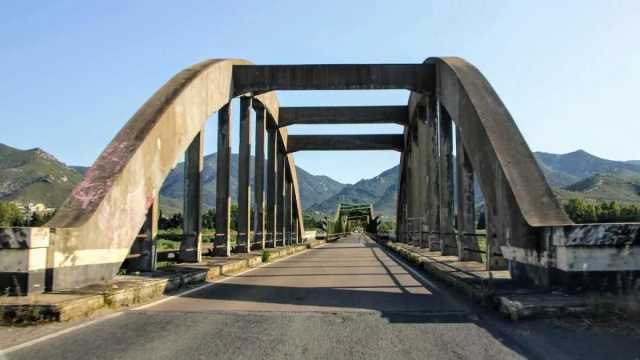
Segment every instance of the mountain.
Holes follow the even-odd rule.
[[[0,143],[0,200],[7,201],[42,203],[50,207],[58,207],[66,198],[76,184],[82,179],[82,175],[72,168],[61,162],[50,154],[38,148],[27,150],[20,150]]]
[[[581,150],[565,154],[556,154],[540,152],[533,153],[557,196],[563,201],[575,197],[597,201],[611,201],[640,203],[640,160],[616,161],[600,158]],[[68,166],[41,149],[19,150],[0,143],[0,201],[41,202],[50,207],[58,207],[81,179],[87,168],[82,166]],[[387,216],[395,216],[399,169],[398,165],[373,178],[361,180],[352,185],[345,185],[326,176],[311,174],[298,167],[297,171],[303,209],[319,214],[332,214],[340,202],[357,203],[373,203],[375,211]],[[162,211],[169,214],[182,211],[182,205],[184,174],[183,163],[179,163],[169,174],[160,192]],[[216,153],[204,157],[203,190],[203,205],[208,208],[215,207],[216,178]],[[232,154],[230,187],[232,199],[236,201],[237,189],[238,154]],[[251,158],[251,175],[253,183],[253,158]],[[476,203],[481,204],[482,200],[479,195]]]
[[[613,201],[627,203],[640,203],[640,172],[635,176],[627,174],[622,175],[605,173],[603,174],[598,173],[556,191],[557,195],[562,199],[568,199],[574,197],[597,201]]]
[[[314,175],[296,166],[302,206],[306,208],[316,203],[322,202],[342,189],[345,185],[325,176]],[[165,213],[182,212],[182,203],[184,188],[184,163],[181,162],[172,170],[166,179],[160,191],[162,208]],[[205,208],[214,208],[216,199],[217,155],[213,153],[204,157],[203,188],[203,204]],[[230,192],[232,202],[237,201],[238,185],[237,175],[238,171],[238,154],[232,154],[231,163]],[[251,157],[251,164],[250,173],[252,188],[254,188],[254,157]]]
[[[562,187],[570,185],[576,182],[599,173],[619,174],[640,173],[640,161],[617,161],[609,160],[597,157],[583,150],[579,150],[565,154],[554,154],[542,152],[535,152],[534,154],[538,161],[550,184],[555,187]]]
[[[380,213],[386,216],[395,216],[397,190],[399,175],[399,166],[396,166],[383,172],[374,178],[361,180],[352,185],[347,185],[334,195],[321,202],[312,206],[307,210],[325,213],[334,213],[339,203],[372,203],[376,213]]]

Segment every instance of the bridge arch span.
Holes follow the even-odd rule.
[[[189,145],[200,132],[211,115],[220,109],[233,98],[232,65],[251,64],[247,61],[235,59],[212,59],[197,64],[178,73],[157,91],[130,119],[106,148],[46,226],[51,228],[52,245],[50,251],[48,268],[53,272],[53,286],[60,289],[80,286],[113,277],[129,252],[133,242],[144,223],[148,208],[158,197],[158,192],[168,174],[175,166]],[[253,97],[258,100],[277,123],[279,104],[274,92],[266,92]],[[290,171],[295,180],[295,166],[292,155],[287,157]],[[278,129],[285,146],[287,135],[286,128]],[[297,182],[293,181],[294,196],[299,199]]]

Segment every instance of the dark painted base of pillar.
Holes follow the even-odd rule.
[[[556,269],[549,269],[539,266],[510,262],[509,267],[512,279],[519,286],[548,290],[559,289],[570,294],[574,294],[588,292],[623,294],[637,290],[640,286],[640,271],[618,271],[568,272]]]
[[[25,296],[44,292],[45,290],[46,271],[43,269],[30,272],[0,272],[0,296]]]
[[[179,254],[179,258],[181,262],[199,262],[201,259],[201,253],[200,255],[197,249],[188,249],[186,250],[181,250]]]
[[[233,248],[232,252],[235,253],[248,253],[250,252],[246,245],[237,245]]]

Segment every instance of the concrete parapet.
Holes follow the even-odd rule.
[[[542,292],[519,286],[519,283],[512,278],[510,272],[506,270],[487,271],[482,263],[474,261],[461,261],[455,256],[444,256],[438,251],[430,251],[414,247],[410,245],[377,239],[377,241],[433,276],[469,296],[471,299],[496,309],[511,320],[519,320],[537,318],[553,318],[578,315],[588,317],[598,313],[603,306],[614,309],[621,313],[637,313],[637,301],[639,297],[637,293],[623,296],[612,294],[595,293],[573,294],[561,291],[547,292]]]
[[[50,232],[48,228],[35,228],[18,227],[14,228],[0,228],[0,294],[15,295],[24,295],[32,293],[41,293],[45,291],[46,285],[46,278],[48,266],[47,255],[50,242]]]

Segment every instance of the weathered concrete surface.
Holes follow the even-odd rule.
[[[239,95],[249,92],[258,92],[276,90],[306,90],[403,89],[425,92],[433,90],[434,75],[434,66],[430,64],[321,64],[319,65],[254,65],[234,66],[233,71],[235,94]]]
[[[11,228],[0,228],[0,292],[4,295],[22,295],[26,293],[42,293],[45,289],[47,261],[47,252],[50,245],[50,232],[48,228],[38,228],[15,227]]]
[[[144,221],[146,212],[168,174],[212,114],[229,102],[233,95],[232,68],[234,64],[249,64],[243,60],[208,60],[179,73],[153,95],[127,123],[102,153],[47,226],[54,229],[52,233],[55,245],[50,248],[51,254],[48,268],[52,269],[53,289],[72,288],[112,278],[127,254]],[[277,124],[279,104],[273,92],[259,94],[254,98],[264,105]],[[286,146],[286,129],[280,129],[280,133]],[[289,166],[296,166],[291,158]]]
[[[265,140],[267,116],[266,111],[261,106],[256,109],[255,142],[255,162],[254,167],[255,171],[254,180],[254,223],[253,227],[254,235],[254,241],[259,249],[264,249],[266,246],[265,221],[265,206],[264,202],[265,196]]]
[[[230,256],[231,252],[230,237],[230,209],[231,203],[230,190],[232,135],[231,103],[228,103],[218,111],[217,155],[216,202],[216,233],[215,235],[216,255],[223,256]]]
[[[184,216],[183,231],[184,237],[180,244],[180,260],[188,262],[197,262],[201,261],[202,252],[201,248],[202,236],[202,186],[203,182],[202,175],[204,162],[203,158],[204,152],[204,129],[202,129],[189,146],[185,152],[184,173],[184,207],[183,212]]]
[[[118,316],[7,355],[11,359],[86,359],[86,353],[97,359],[129,358],[146,359],[202,358],[241,359],[485,359],[569,359],[634,358],[638,340],[626,334],[613,334],[588,328],[562,327],[546,322],[526,322],[517,325],[492,317],[481,309],[468,306],[427,277],[427,284],[407,272],[405,267],[374,245],[351,238],[257,269],[208,288],[146,309],[126,312]],[[4,336],[0,336],[0,344],[7,344]]]
[[[604,296],[600,293],[574,295],[561,292],[554,292],[542,293],[519,287],[513,280],[508,270],[487,270],[483,263],[475,261],[462,261],[455,256],[447,256],[438,251],[430,251],[406,244],[389,242],[380,240],[380,243],[430,274],[457,289],[476,301],[496,309],[506,317],[512,320],[551,318],[556,319],[562,317],[581,315],[588,318],[599,312],[599,308],[608,307],[619,312],[638,313],[637,306],[635,310],[623,301],[626,299],[619,296]],[[637,300],[638,294],[628,296]]]
[[[252,99],[249,97],[241,97],[240,102],[240,119],[239,132],[240,134],[238,162],[238,241],[236,247],[238,251],[249,253],[250,249],[251,236],[250,232],[251,228],[251,196],[250,169],[251,163],[250,159],[251,155],[252,134],[251,127],[251,107]]]
[[[282,127],[298,124],[346,124],[381,123],[393,123],[403,125],[407,123],[408,115],[408,110],[406,106],[328,106],[324,107],[280,107],[280,113],[279,126]]]
[[[388,134],[383,134],[379,135],[289,135],[287,151],[291,153],[298,151],[336,150],[389,150],[402,151],[403,147],[403,139],[402,135]]]

